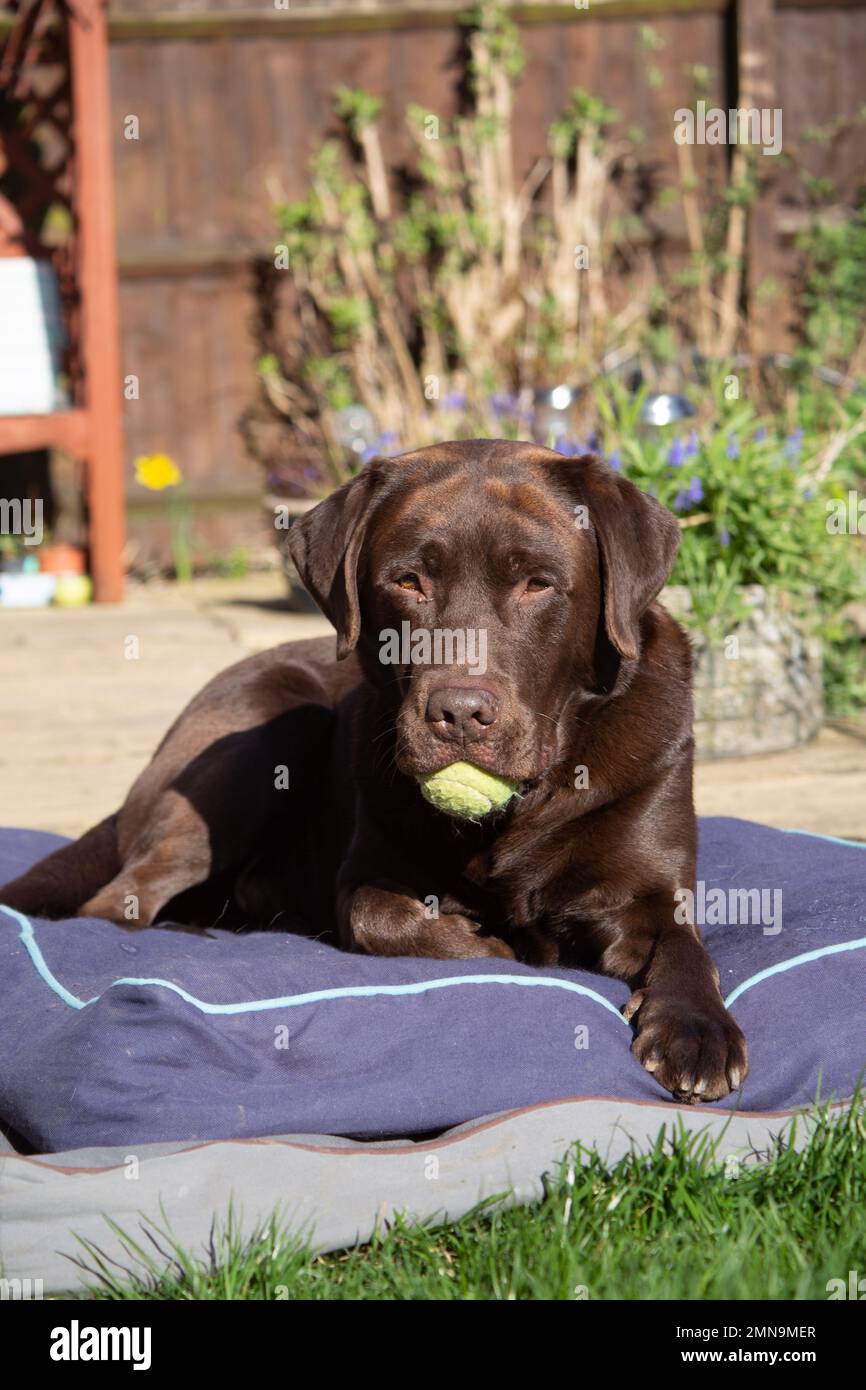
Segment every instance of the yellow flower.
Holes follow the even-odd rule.
[[[135,478],[136,482],[151,490],[161,490],[178,485],[182,480],[181,471],[168,455],[158,454],[138,456],[135,461]]]

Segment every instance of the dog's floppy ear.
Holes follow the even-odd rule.
[[[304,585],[337,631],[337,657],[342,661],[355,647],[360,635],[361,620],[358,591],[358,562],[377,491],[378,472],[372,463],[356,477],[348,482],[291,525],[288,534],[288,549]]]
[[[595,456],[587,455],[572,461],[569,470],[573,493],[587,507],[588,517],[596,535],[600,558],[606,634],[617,652],[625,659],[636,659],[640,648],[640,620],[647,607],[658,594],[671,573],[680,543],[681,533],[675,517],[654,498],[643,492]]]

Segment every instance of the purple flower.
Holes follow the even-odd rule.
[[[683,441],[678,435],[673,441],[668,456],[668,463],[673,468],[680,468],[685,460],[686,456],[686,450]]]
[[[360,461],[365,464],[379,455],[385,455],[390,451],[394,452],[394,446],[398,444],[398,435],[392,431],[387,431],[380,434],[375,441],[364,449],[360,456]]]
[[[597,433],[594,431],[590,433],[587,442],[587,446],[590,451],[597,451],[600,447],[600,442]]]
[[[685,457],[693,457],[698,453],[699,447],[699,438],[696,431],[691,431],[688,437],[684,452]]]
[[[698,503],[702,501],[704,497],[704,492],[701,480],[696,474],[691,478],[687,494],[689,501],[694,503]]]
[[[614,450],[607,460],[610,467],[615,471],[620,472],[622,467],[621,458],[620,454],[618,450]]]
[[[495,414],[500,417],[513,413],[518,403],[516,395],[508,393],[496,393],[489,398],[489,402],[492,409]]]
[[[679,490],[673,502],[673,510],[679,512],[684,510],[688,504],[688,498],[686,492],[682,490]]]
[[[441,403],[443,409],[452,410],[464,410],[467,404],[467,397],[465,393],[456,391],[447,393]]]
[[[755,431],[754,438],[754,442],[762,442],[767,439],[768,435],[767,429],[762,426]]]
[[[555,445],[555,450],[562,455],[569,457],[575,457],[585,453],[585,447],[582,441],[578,438],[570,439],[563,436],[556,440]],[[545,442],[543,440],[539,440],[540,444]]]
[[[801,450],[804,433],[803,428],[797,428],[785,439],[784,452],[787,458],[792,459],[797,457]]]
[[[811,500],[815,495],[815,489],[811,487],[804,489],[803,496],[805,500]]]
[[[733,460],[740,458],[740,449],[736,436],[732,435],[729,437],[726,449],[726,457]]]
[[[720,546],[727,547],[730,543],[730,532],[726,527],[722,527],[718,534],[718,538]]]

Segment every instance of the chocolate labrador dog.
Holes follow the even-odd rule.
[[[679,890],[695,888],[696,825],[693,807],[690,648],[682,629],[655,600],[671,569],[679,541],[678,525],[665,509],[592,455],[573,460],[532,444],[485,440],[442,444],[374,463],[293,525],[288,544],[304,583],[335,627],[338,640],[299,641],[244,660],[210,682],[176,721],[119,811],[0,891],[0,900],[34,915],[96,915],[130,927],[165,920],[197,927],[279,925],[316,934],[333,931],[344,947],[373,954],[445,958],[496,957],[594,970],[627,982],[636,1058],[679,1100],[713,1102],[739,1086],[747,1071],[746,1041],[721,1002],[718,973],[682,907]],[[518,783],[518,794],[504,810],[475,823],[454,819],[423,800],[417,780],[459,759]]]

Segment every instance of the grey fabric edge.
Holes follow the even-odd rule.
[[[361,1142],[309,1135],[93,1150],[42,1156],[0,1155],[0,1278],[39,1281],[43,1293],[75,1292],[94,1282],[75,1262],[83,1253],[78,1237],[89,1241],[124,1270],[135,1270],[136,1262],[109,1224],[109,1220],[138,1240],[147,1221],[166,1229],[192,1254],[206,1256],[213,1225],[225,1219],[230,1203],[240,1230],[248,1236],[278,1208],[290,1230],[306,1234],[316,1252],[327,1252],[365,1241],[399,1212],[414,1220],[455,1219],[484,1199],[507,1192],[509,1203],[528,1203],[542,1196],[544,1175],[554,1170],[576,1141],[614,1163],[632,1147],[643,1153],[655,1143],[662,1129],[704,1133],[715,1139],[720,1160],[735,1154],[748,1161],[760,1156],[798,1121],[792,1141],[801,1148],[809,1129],[808,1111],[773,1114],[714,1112],[667,1104],[584,1098],[546,1103],[466,1123],[432,1141]]]

